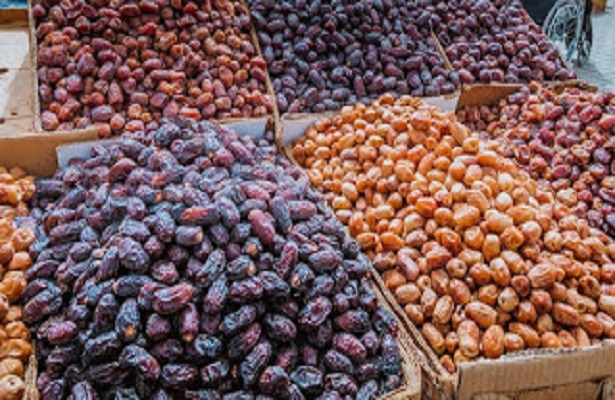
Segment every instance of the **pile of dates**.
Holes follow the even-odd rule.
[[[411,2],[401,1],[378,1],[320,0],[316,1],[294,0],[275,1],[267,0],[252,0],[250,7],[254,23],[257,30],[264,58],[268,64],[280,112],[294,113],[338,110],[344,105],[359,102],[369,103],[383,93],[411,94],[415,96],[436,96],[454,92],[458,82],[456,73],[447,71],[432,39],[429,14]]]
[[[615,243],[604,233],[573,213],[569,203],[548,188],[540,185],[511,159],[497,153],[499,142],[482,140],[457,121],[454,116],[424,105],[419,99],[404,96],[395,101],[392,96],[384,96],[371,106],[345,107],[339,115],[316,122],[294,146],[293,157],[307,169],[311,182],[325,191],[325,198],[367,253],[411,321],[421,329],[424,337],[448,371],[454,372],[458,363],[483,358],[496,358],[506,353],[527,349],[587,346],[615,336]]]
[[[462,110],[457,114],[461,120],[485,137],[496,138],[501,144],[499,150],[501,154],[513,158],[535,178],[550,186],[557,194],[557,199],[567,205],[573,213],[588,220],[591,226],[601,228],[612,236],[615,235],[615,146],[615,93],[596,93],[577,88],[568,88],[558,93],[551,87],[532,84],[507,97],[492,107],[473,107]]]
[[[466,84],[498,82],[514,83],[551,80],[566,80],[575,78],[575,73],[564,65],[557,50],[544,34],[539,26],[532,21],[519,0],[461,0],[443,1],[421,0],[420,3],[433,13],[432,21],[435,33],[442,44],[448,57],[462,82]]]
[[[95,0],[77,1],[35,0],[32,7],[36,28],[39,92],[42,128],[48,130],[82,128],[95,124],[103,137],[124,131],[152,130],[157,128],[161,118],[181,116],[199,119],[263,116],[272,112],[273,102],[266,90],[266,63],[258,55],[251,36],[251,24],[248,9],[239,2],[231,0],[199,1],[174,0],[114,1]]]
[[[26,276],[32,263],[28,248],[35,240],[34,231],[26,226],[21,226],[22,219],[29,213],[25,204],[34,194],[35,187],[32,176],[27,176],[23,170],[16,168],[10,170],[0,167],[0,398],[4,400],[22,400],[25,390],[24,375],[31,352],[30,337],[30,332],[22,320],[22,308],[19,304],[20,297],[26,288]]]
[[[203,399],[346,398],[373,399],[402,385],[400,352],[396,341],[397,323],[392,314],[377,305],[377,298],[367,279],[371,264],[350,237],[299,169],[248,139],[210,123],[164,122],[152,134],[126,133],[114,143],[94,146],[89,160],[74,160],[51,179],[39,181],[32,218],[41,222],[36,241],[31,247],[36,258],[25,295],[24,319],[35,327],[39,365],[38,386],[42,399]]]

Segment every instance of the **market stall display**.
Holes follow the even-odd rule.
[[[221,119],[264,116],[273,113],[273,102],[268,93],[266,82],[266,63],[258,55],[252,39],[252,26],[248,9],[238,1],[191,2],[145,1],[134,3],[96,1],[84,2],[57,2],[45,0],[34,0],[31,13],[36,23],[36,53],[41,127],[45,130],[83,128],[97,124],[101,137],[107,137],[114,133],[156,129],[161,118],[181,116],[199,119]]]
[[[432,26],[452,65],[459,75],[460,80],[465,84],[498,82],[515,83],[528,83],[532,81],[563,81],[576,78],[574,70],[568,69],[557,50],[536,24],[531,19],[518,0],[473,1],[469,0],[437,1],[425,0],[420,2],[431,12]]]
[[[485,139],[496,138],[501,143],[497,150],[504,156],[515,160],[530,173],[532,177],[546,183],[556,192],[558,201],[566,205],[570,212],[587,219],[591,226],[601,228],[611,235],[615,235],[615,183],[613,176],[615,169],[613,154],[615,147],[615,93],[596,93],[578,88],[566,88],[558,93],[553,88],[532,84],[507,97],[492,107],[467,107],[457,112],[460,120]]]
[[[39,180],[31,216],[40,222],[33,250],[35,261],[24,301],[24,320],[35,327],[41,371],[37,384],[43,398],[122,396],[148,398],[249,398],[251,394],[299,398],[335,393],[361,398],[374,398],[404,385],[400,352],[395,338],[399,326],[392,314],[380,307],[367,278],[371,264],[309,184],[301,170],[250,139],[237,137],[232,131],[205,122],[196,125],[178,124],[165,123],[148,137],[141,133],[127,134],[109,144],[94,146],[90,159],[74,161],[51,179]]]
[[[412,322],[422,330],[423,335],[446,369],[452,373],[459,363],[479,358],[496,358],[506,353],[525,349],[588,346],[597,340],[615,337],[615,244],[606,234],[589,226],[587,221],[571,213],[566,202],[548,188],[542,187],[511,160],[496,153],[497,142],[484,140],[459,123],[452,114],[446,114],[411,97],[384,96],[373,104],[345,107],[339,115],[316,122],[292,147],[292,157],[306,169],[312,183],[322,190],[336,214],[369,255],[387,287],[392,291]]]
[[[286,1],[252,0],[250,7],[264,57],[268,64],[279,109],[281,113],[320,112],[328,110],[339,110],[341,106],[359,101],[370,102],[385,92],[431,97],[454,93],[459,83],[456,72],[448,71],[431,35],[429,16],[413,2],[397,1],[373,2],[323,1]]]
[[[24,375],[27,367],[27,363],[31,353],[30,332],[22,320],[22,308],[19,304],[19,300],[26,287],[26,276],[32,264],[28,249],[35,239],[33,231],[26,226],[18,226],[21,219],[29,214],[25,202],[31,199],[35,189],[32,177],[27,176],[23,170],[16,168],[10,170],[0,167],[0,398],[8,400],[21,400],[25,391]]]
[[[327,399],[393,400],[499,398],[606,398],[615,373],[615,187],[611,137],[615,132],[615,94],[593,92],[575,76],[517,0],[446,1],[252,0],[85,0],[81,1],[31,0],[29,11],[32,58],[9,57],[12,69],[33,78],[33,93],[19,90],[28,79],[12,79],[0,135],[0,168],[0,399],[209,399],[214,400]],[[23,110],[34,110],[35,133],[14,122]],[[36,104],[19,108],[24,99]]]

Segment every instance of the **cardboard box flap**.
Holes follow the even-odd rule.
[[[294,141],[304,135],[308,127],[323,117],[331,116],[328,114],[298,114],[291,116],[286,116],[282,117],[281,130],[280,145],[285,146],[289,145]]]
[[[57,168],[65,168],[72,159],[79,159],[86,160],[91,157],[92,148],[97,145],[107,145],[117,140],[118,139],[110,139],[106,140],[95,140],[61,145],[56,149],[57,157]]]
[[[450,94],[433,97],[422,97],[420,98],[425,104],[436,107],[445,112],[455,112],[460,96],[460,91],[455,92]]]
[[[457,104],[457,110],[464,108],[462,107],[471,106],[492,105],[496,103],[501,99],[516,92],[521,89],[524,85],[516,84],[475,84],[463,88]]]
[[[491,84],[473,84],[469,86],[465,86],[462,90],[455,110],[459,110],[467,106],[489,106],[493,105],[502,99],[518,91],[526,85],[520,84],[495,83]],[[595,92],[598,88],[581,80],[575,80],[559,82],[546,82],[545,84],[550,86],[558,93],[568,88],[577,88],[588,91]]]
[[[27,9],[5,9],[0,11],[0,137],[7,135],[10,136],[18,132],[33,130],[33,118],[32,83],[31,60],[29,50],[29,34],[27,14]]]
[[[95,140],[99,137],[96,128],[72,132],[36,133],[20,133],[13,136],[6,136],[0,137],[0,164],[7,167],[19,166],[25,169],[29,173],[38,177],[48,177],[53,175],[57,169],[57,156],[56,149],[60,146],[71,143]]]
[[[601,385],[603,380],[615,379],[615,341],[607,341],[599,345],[583,348],[566,349],[557,351],[541,351],[514,357],[505,357],[495,360],[489,360],[460,364],[458,375],[458,400],[477,399],[477,395],[491,395],[513,393],[548,391],[553,391],[556,387],[589,383],[596,385]],[[593,390],[590,385],[585,385],[586,390]]]
[[[230,120],[220,123],[222,125],[236,132],[240,136],[249,136],[255,139],[260,139],[264,137],[266,130],[270,120],[270,117],[264,117],[262,118],[253,118],[237,120]]]

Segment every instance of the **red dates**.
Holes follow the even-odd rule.
[[[565,81],[576,77],[574,71],[567,69],[554,46],[548,40],[539,26],[532,21],[520,2],[511,2],[500,0],[493,0],[462,5],[455,2],[443,2],[430,1],[426,8],[431,15],[434,32],[442,44],[453,67],[458,73],[460,79],[464,84],[497,82],[518,83],[536,81]]]
[[[42,129],[49,130],[81,128],[96,125],[102,137],[120,133],[125,129],[131,131],[156,129],[163,117],[183,116],[195,119],[260,117],[273,112],[273,104],[266,87],[266,63],[258,57],[252,41],[250,20],[247,8],[238,2],[190,3],[182,8],[150,1],[110,3],[91,1],[62,10],[61,6],[38,0],[33,3],[37,39]]]

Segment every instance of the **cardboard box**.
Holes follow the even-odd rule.
[[[439,359],[424,339],[419,329],[412,323],[403,309],[397,302],[375,270],[373,279],[391,307],[395,312],[412,339],[410,346],[416,349],[416,355],[422,371],[422,395],[424,399],[445,400],[534,400],[545,399],[568,400],[598,400],[615,399],[615,340],[605,340],[601,344],[589,347],[555,350],[544,349],[508,354],[496,360],[482,360],[460,364],[457,374],[450,374],[440,364]],[[331,113],[322,115],[284,116],[277,134],[280,146],[292,161],[292,142],[305,134],[306,129],[319,118],[332,116]],[[457,108],[466,105],[489,105],[516,91],[516,85],[480,85],[463,90]],[[570,83],[562,83],[559,88],[567,87]]]
[[[398,319],[400,330],[397,337],[402,362],[403,384],[400,388],[381,396],[378,400],[419,400],[421,396],[421,370],[418,363],[416,354],[412,346],[412,338],[405,329],[402,321]],[[55,160],[54,171],[58,167],[66,166],[71,159],[76,158],[87,159],[93,146],[112,142],[117,139],[112,138],[107,140],[91,140],[59,144],[54,148],[55,158],[47,160],[50,166]],[[272,121],[260,120],[226,122],[223,125],[235,131],[241,135],[248,135],[258,139],[263,138],[267,129],[272,128],[266,124]],[[26,394],[23,400],[37,400],[39,395],[36,387],[37,367],[36,356],[32,355],[26,377]],[[378,284],[372,280],[372,285],[378,299],[378,303],[387,309],[395,315]]]
[[[482,91],[487,88],[491,87],[496,88],[496,91],[506,87],[513,92],[530,83],[531,82],[515,83],[507,83],[501,82],[485,83],[477,82],[470,84],[466,84],[462,82],[460,89],[462,93],[467,90],[477,88]],[[436,33],[432,30],[433,37],[441,54],[445,61],[446,66],[450,70],[454,69],[450,60],[446,52],[446,48],[441,42]],[[549,84],[576,84],[581,81],[575,79],[562,81],[547,81],[542,83]],[[523,8],[523,13],[525,17],[525,23],[538,25],[533,20],[527,11]],[[574,70],[574,69],[558,52],[558,57],[562,64],[569,70]],[[488,94],[491,92],[485,90],[483,93]],[[546,40],[550,39],[543,33],[543,34]]]
[[[455,92],[431,97],[421,97],[421,99],[427,103],[448,111],[448,110],[453,111],[458,101],[460,94],[460,86]],[[273,89],[272,82],[269,70],[266,71],[268,85],[271,85],[271,93],[274,93],[275,110],[274,117],[276,121],[276,126],[280,126],[282,115],[289,118],[297,119],[310,118],[309,116],[312,115],[316,116],[335,112],[337,111],[329,111],[322,113],[286,113],[282,114],[277,107],[277,97]],[[429,37],[433,42],[434,49],[441,57],[445,67],[449,71],[453,70],[439,41],[433,31]],[[256,44],[258,53],[262,58],[262,52],[255,28],[253,28],[253,39]]]
[[[38,53],[37,49],[36,22],[32,14],[32,10],[33,0],[28,0],[28,10],[23,10],[25,13],[25,20],[20,23],[25,23],[28,30],[29,38],[29,64],[30,66],[29,71],[30,75],[29,82],[29,87],[33,88],[30,96],[32,105],[33,121],[34,130],[38,132],[43,131],[41,119],[41,108],[39,96],[38,67],[37,57]],[[274,105],[274,111],[267,115],[261,117],[247,118],[232,118],[220,120],[212,120],[212,122],[223,123],[232,123],[241,122],[246,124],[255,121],[259,124],[267,123],[271,118],[276,118],[277,112],[277,104],[273,90],[273,88],[268,75],[265,83],[266,91],[272,100]],[[262,58],[255,29],[253,27],[250,32],[251,41],[257,51],[257,55]],[[76,129],[70,131],[79,131]]]
[[[18,166],[25,168],[28,172],[37,176],[50,176],[56,169],[56,147],[65,144],[80,141],[97,139],[96,129],[78,130],[71,132],[37,133],[34,130],[35,121],[31,54],[29,50],[29,30],[27,9],[2,9],[0,13],[0,165],[9,167]]]
[[[22,9],[2,9],[0,13],[0,137],[14,134],[20,131],[33,131],[33,114],[32,91],[23,89],[32,87],[31,64],[29,50],[29,34],[27,20],[27,11]]]

